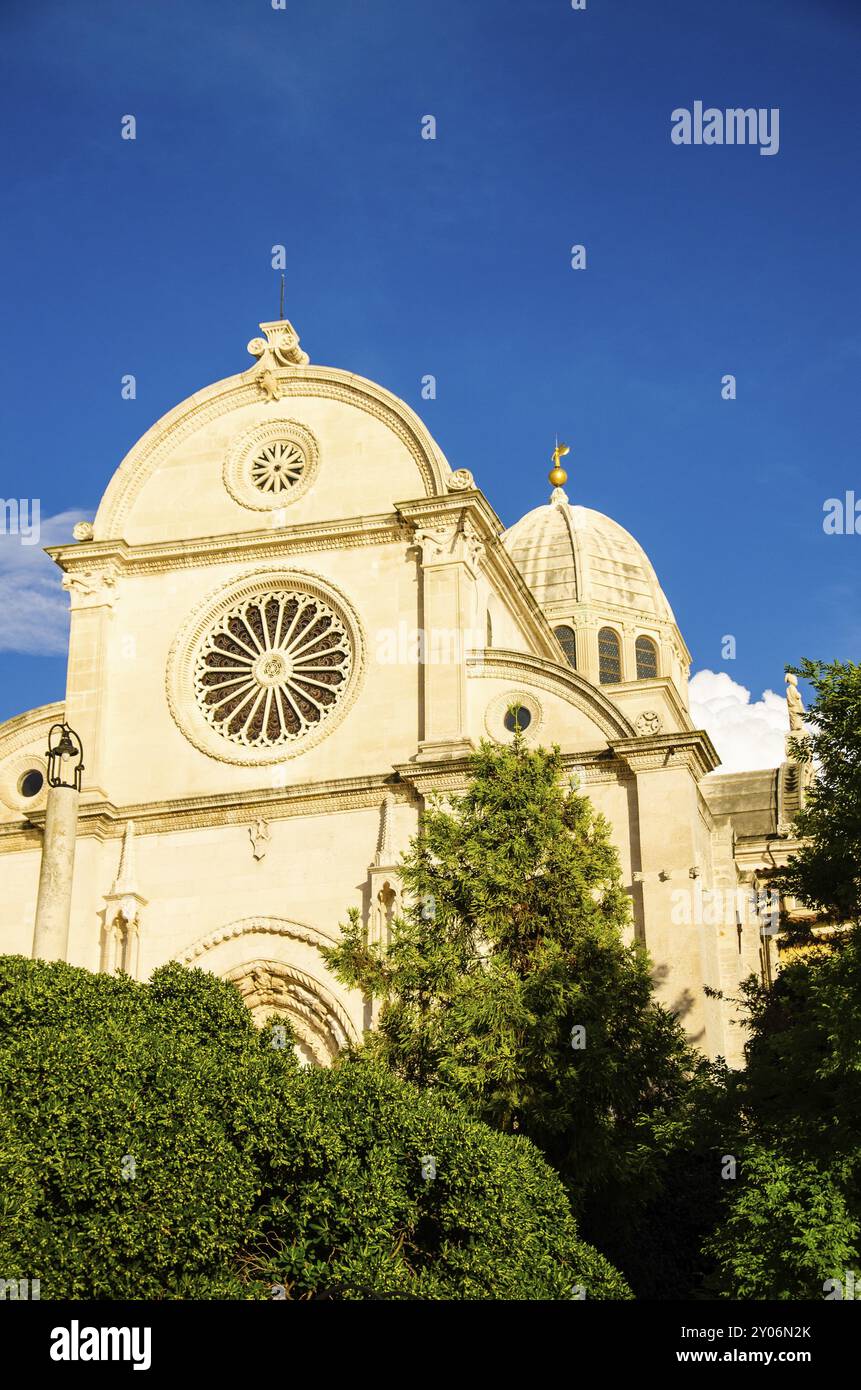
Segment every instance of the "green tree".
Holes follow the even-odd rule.
[[[742,991],[750,1030],[746,1069],[733,1080],[731,1091],[737,1114],[734,1150],[740,1159],[737,1182],[727,1185],[727,1211],[708,1249],[719,1265],[714,1286],[726,1296],[740,1298],[821,1298],[824,1280],[842,1277],[847,1267],[861,1271],[861,947],[861,934],[856,927],[829,951],[798,957],[782,970],[769,991],[751,979]]]
[[[816,909],[834,922],[861,922],[861,664],[804,660],[798,667],[787,668],[810,682],[816,696],[806,716],[811,736],[795,740],[796,756],[815,765],[815,774],[807,794],[806,804],[796,818],[796,832],[806,843],[777,881],[780,889]]]
[[[42,1299],[272,1298],[275,1285],[285,1297],[569,1298],[578,1284],[594,1299],[630,1296],[622,1276],[579,1237],[560,1181],[528,1141],[495,1134],[466,1115],[361,1059],[327,1072],[300,1069],[280,1022],[258,1032],[234,987],[198,970],[165,966],[145,985],[66,966],[0,957],[0,1269],[5,1279],[40,1279]]]
[[[688,1046],[678,1020],[654,1000],[648,957],[639,945],[626,943],[630,906],[606,821],[568,783],[559,751],[530,750],[516,733],[510,746],[483,745],[473,760],[471,782],[463,795],[429,807],[401,870],[413,906],[394,926],[388,951],[368,945],[357,911],[353,911],[337,945],[322,952],[337,976],[379,1003],[379,1020],[363,1047],[397,1075],[467,1103],[472,1113],[503,1132],[532,1138],[565,1179],[585,1230],[606,1249],[605,1236],[611,1233],[627,1274],[642,1259],[628,1238],[635,1211],[642,1219],[650,1201],[658,1198],[679,1149],[690,1141],[692,1091],[713,1085],[708,1067]]]
[[[750,1030],[746,1069],[732,1080],[731,1097],[736,1109],[735,1151],[740,1159],[737,1183],[728,1185],[726,1213],[708,1248],[718,1265],[715,1287],[726,1296],[740,1298],[817,1298],[828,1278],[842,1278],[847,1268],[858,1270],[861,1259],[861,865],[861,665],[804,661],[795,671],[810,682],[816,695],[807,715],[812,737],[796,742],[797,754],[815,760],[814,777],[796,828],[807,842],[778,880],[781,891],[795,895],[828,919],[850,925],[832,936],[828,945],[791,956],[769,990],[750,979],[741,996]]]

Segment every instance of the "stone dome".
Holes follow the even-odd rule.
[[[663,623],[675,623],[674,615],[646,553],[633,536],[614,520],[591,508],[570,504],[564,492],[556,488],[550,503],[532,509],[503,534],[504,543],[541,606],[550,612],[576,604],[587,604],[596,610],[605,610],[608,616],[621,610]]]
[[[590,508],[572,504],[560,486],[555,488],[548,504],[534,508],[504,533],[503,542],[553,627],[565,660],[590,681],[600,685],[627,687],[632,683],[669,679],[686,707],[690,656],[650,560],[638,542],[616,521]]]

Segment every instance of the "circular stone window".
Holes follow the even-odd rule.
[[[517,730],[526,736],[528,741],[534,741],[542,722],[543,713],[537,698],[530,692],[511,690],[498,695],[490,702],[485,715],[485,726],[489,735],[497,742],[508,742]]]
[[[525,706],[514,704],[506,712],[503,720],[504,726],[510,733],[523,732],[528,728],[532,721],[531,711]]]
[[[27,800],[37,797],[43,788],[45,780],[42,772],[37,769],[29,769],[19,778],[17,786],[18,792],[21,797]]]
[[[15,812],[27,815],[35,809],[44,807],[47,793],[46,764],[40,753],[32,749],[26,749],[4,759],[0,772],[0,806],[4,806]],[[39,741],[44,748],[48,730],[46,725],[43,736]]]
[[[326,719],[344,693],[352,662],[349,638],[337,614],[320,599],[303,593],[279,590],[245,600],[228,611],[207,636],[198,655],[195,672],[195,690],[199,706],[210,725],[224,736],[247,747],[273,748],[297,738]]]
[[[240,505],[253,510],[277,510],[288,506],[304,493],[311,484],[318,464],[318,451],[316,440],[304,426],[293,420],[271,420],[241,435],[230,448],[224,466],[224,483],[229,493]]]
[[[313,577],[289,572],[261,572],[217,595],[190,619],[174,644],[168,663],[167,692],[172,714],[186,736],[202,751],[228,762],[252,764],[276,763],[311,746],[328,732],[352,704],[361,674],[363,645],[359,623],[343,596]]]

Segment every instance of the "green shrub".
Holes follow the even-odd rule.
[[[0,1275],[40,1280],[43,1299],[269,1298],[278,1284],[286,1296],[474,1298],[568,1298],[577,1284],[591,1297],[629,1297],[623,1278],[592,1248],[580,1241],[560,1182],[527,1140],[497,1135],[459,1110],[394,1078],[369,1061],[351,1060],[331,1071],[304,1071],[271,1031],[257,1032],[236,990],[204,972],[167,965],[145,985],[65,966],[0,957]]]

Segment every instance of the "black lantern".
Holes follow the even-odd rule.
[[[80,737],[65,723],[53,725],[49,733],[47,756],[47,779],[50,787],[64,787],[80,791],[83,766],[83,749]]]

